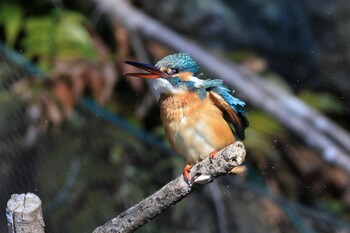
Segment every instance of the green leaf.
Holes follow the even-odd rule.
[[[5,4],[0,6],[0,24],[4,24],[5,34],[6,43],[9,47],[13,47],[20,31],[22,26],[23,11],[22,10],[19,6],[11,4]]]
[[[272,148],[271,139],[267,137],[263,134],[260,132],[248,128],[247,133],[247,138],[245,142],[244,142],[246,147],[250,150],[258,152],[260,154],[266,154],[270,152]]]
[[[262,112],[258,111],[253,111],[255,112],[249,112],[249,117],[250,125],[249,129],[256,131],[266,136],[275,136],[280,133],[283,132],[283,129],[279,123],[273,118]]]
[[[291,93],[293,92],[292,89],[288,83],[282,77],[275,73],[269,72],[264,75],[265,78],[273,83],[284,90],[289,93]]]
[[[25,29],[26,35],[22,42],[26,57],[32,58],[37,58],[40,67],[47,71],[50,68],[52,61],[58,58],[67,58],[71,59],[84,58],[88,58],[93,59],[97,57],[93,42],[84,24],[87,20],[80,14],[72,11],[64,10],[56,11],[58,10],[52,12],[52,14],[47,16],[32,17],[27,20],[25,24]]]
[[[56,37],[56,45],[58,49],[57,57],[81,57],[96,58],[97,56],[90,36],[86,28],[83,24],[86,20],[83,16],[75,12],[69,11],[63,11],[60,16],[60,21],[57,28]]]
[[[341,101],[340,101],[330,94],[325,92],[319,93],[311,91],[305,90],[300,93],[299,96],[301,99],[311,106],[321,111],[326,112],[331,112],[336,113],[338,114],[342,112],[344,108],[344,106]]]
[[[250,126],[246,132],[246,137],[245,144],[249,150],[256,151],[259,155],[266,154],[270,154],[273,147],[273,141],[277,138],[283,135],[284,129],[275,119],[264,113],[260,111],[249,111],[249,117]]]
[[[245,50],[242,50],[233,52],[227,54],[227,58],[232,61],[240,63],[241,62],[252,54],[251,51]]]
[[[38,63],[40,64],[43,69],[42,64],[43,60],[47,60],[52,56],[54,43],[53,42],[53,36],[55,29],[55,24],[51,17],[47,16],[43,16],[39,17],[32,17],[28,19],[25,24],[25,28],[26,36],[23,38],[22,43],[25,53],[24,53],[27,57],[31,58],[38,57],[39,59]]]

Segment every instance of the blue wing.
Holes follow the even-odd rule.
[[[208,92],[210,97],[217,106],[225,113],[224,115],[228,116],[228,121],[232,124],[234,128],[235,134],[239,139],[244,140],[245,136],[244,130],[249,126],[249,123],[244,110],[245,103],[237,98],[233,97],[230,90],[224,85],[222,80],[216,79],[211,80],[206,80],[204,89]]]

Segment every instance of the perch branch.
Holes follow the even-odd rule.
[[[186,183],[182,175],[171,181],[155,193],[128,209],[102,226],[95,229],[93,233],[104,233],[121,232],[119,233],[133,232],[164,211],[168,209],[191,193],[198,186],[195,184],[203,184],[208,183],[217,177],[228,174],[233,168],[242,164],[245,158],[246,153],[243,143],[237,142],[230,145],[217,153],[210,163],[209,157],[208,158],[193,166],[189,174],[190,185]]]
[[[257,75],[251,73],[236,64],[215,57],[196,44],[188,40],[176,33],[157,21],[131,6],[127,1],[121,0],[95,0],[101,10],[133,32],[137,32],[145,38],[157,41],[170,47],[178,51],[184,51],[188,53],[209,72],[217,77],[222,79],[228,84],[238,89],[240,94],[251,104],[273,116],[280,122],[300,137],[310,146],[318,150],[325,160],[343,168],[350,173],[350,134],[322,114],[315,110],[293,95],[285,92],[281,88]]]

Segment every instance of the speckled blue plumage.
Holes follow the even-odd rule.
[[[241,101],[240,99],[236,98],[231,95],[231,91],[224,85],[222,80],[218,79],[213,79],[209,80],[205,80],[205,87],[204,87],[206,91],[213,91],[221,96],[235,111],[244,115],[245,115],[245,112],[243,108],[245,106],[245,102]]]
[[[175,54],[169,55],[157,62],[155,66],[159,68],[162,67],[168,67],[172,69],[178,69],[179,72],[187,71],[191,72],[195,75],[199,75],[199,67],[197,64],[188,54],[184,53],[179,53]]]

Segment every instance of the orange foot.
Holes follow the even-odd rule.
[[[189,174],[190,170],[192,167],[193,166],[187,163],[185,167],[184,168],[183,175],[186,182],[187,183],[189,183]]]
[[[212,160],[217,153],[217,150],[215,150],[211,152],[209,156],[210,163],[212,163]]]

